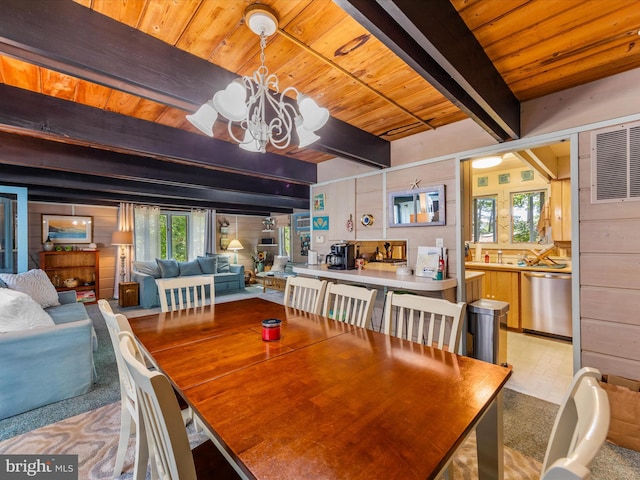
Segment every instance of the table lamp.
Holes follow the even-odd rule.
[[[120,277],[120,283],[124,283],[125,275],[125,266],[126,252],[125,247],[128,246],[133,245],[133,232],[129,231],[118,231],[114,232],[113,231],[111,244],[116,246],[120,246],[120,270],[121,268]]]
[[[226,250],[230,250],[234,251],[235,256],[234,257],[234,263],[237,264],[238,262],[238,256],[237,251],[244,248],[241,243],[237,239],[233,239],[229,244]]]

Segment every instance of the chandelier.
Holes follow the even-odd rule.
[[[192,124],[206,135],[213,137],[213,126],[219,114],[227,119],[229,136],[244,150],[265,153],[267,143],[278,149],[286,149],[292,142],[292,135],[294,128],[297,135],[299,148],[306,147],[320,138],[315,132],[325,124],[329,117],[328,109],[319,107],[313,99],[301,93],[294,87],[288,87],[280,93],[277,75],[270,74],[265,64],[265,56],[266,38],[277,32],[278,20],[275,12],[265,5],[252,4],[245,11],[245,19],[249,29],[260,37],[260,67],[250,76],[244,76],[231,82],[225,89],[217,92],[193,114],[185,116]],[[244,139],[237,138],[232,128],[234,123],[244,130]],[[286,98],[289,92],[297,98],[297,109]]]

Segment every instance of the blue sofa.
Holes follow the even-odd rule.
[[[32,409],[89,392],[95,379],[93,352],[97,345],[93,324],[84,305],[76,302],[76,291],[58,292],[60,305],[44,309],[53,319],[55,326],[6,333],[0,334],[0,420]]]
[[[206,257],[199,257],[194,260],[186,262],[178,262],[174,260],[162,260],[139,262],[133,262],[131,280],[139,284],[140,305],[144,308],[160,307],[160,303],[157,286],[155,278],[169,278],[181,276],[200,275],[213,275],[216,295],[225,292],[239,291],[244,289],[244,265],[230,264],[228,256],[208,253]],[[209,292],[206,292],[208,298]]]

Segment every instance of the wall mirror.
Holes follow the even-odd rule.
[[[389,227],[416,226],[427,226],[444,225],[446,220],[445,213],[445,189],[444,185],[439,185],[435,186],[427,187],[403,191],[393,192],[388,193]]]

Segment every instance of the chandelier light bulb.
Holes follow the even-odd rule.
[[[240,148],[246,151],[256,153],[261,152],[260,148],[259,143],[253,136],[251,132],[247,129],[245,132],[244,139],[239,145]]]
[[[211,100],[201,106],[196,113],[186,116],[187,120],[199,130],[206,135],[210,137],[214,137],[213,130],[213,126],[217,118],[218,114]]]
[[[218,91],[213,98],[213,104],[216,110],[226,118],[229,120],[238,122],[243,120],[247,114],[246,95],[246,90],[241,80],[237,79],[228,85],[225,90]]]
[[[301,114],[304,120],[304,128],[313,132],[321,128],[327,121],[329,117],[328,109],[319,107],[313,99],[304,94],[298,94],[298,106]]]
[[[311,144],[320,139],[320,137],[313,132],[304,127],[302,117],[298,116],[296,119],[296,130],[298,137],[299,144],[298,145],[299,148],[303,148]]]

